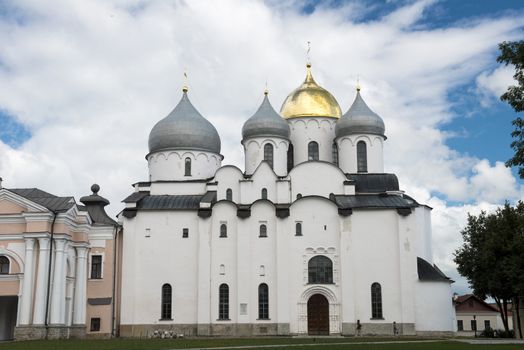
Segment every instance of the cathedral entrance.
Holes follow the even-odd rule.
[[[319,294],[315,294],[309,298],[307,305],[308,335],[329,335],[329,304],[327,299],[323,295]]]
[[[10,340],[14,338],[14,330],[16,323],[17,314],[18,296],[2,296],[0,299],[0,340]]]

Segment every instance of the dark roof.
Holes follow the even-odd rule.
[[[22,189],[7,189],[16,194],[47,208],[48,209],[55,212],[62,211],[67,211],[76,204],[73,197],[59,197],[41,190],[37,188],[26,188]]]
[[[117,225],[116,221],[110,218],[105,211],[104,207],[108,205],[109,201],[105,198],[99,195],[100,185],[94,184],[90,187],[93,193],[87,196],[81,197],[80,200],[86,207],[89,214],[92,219],[94,224],[101,225]]]
[[[149,196],[149,192],[143,191],[139,191],[141,192],[135,192],[130,195],[123,200],[122,202],[126,203],[130,203],[137,202],[144,198],[144,197]]]
[[[394,174],[348,174],[347,177],[351,180],[355,181],[355,191],[358,193],[382,193],[388,191],[399,191],[399,184],[397,176]]]
[[[419,205],[409,197],[396,195],[334,195],[335,203],[341,208],[409,208],[416,207]]]
[[[436,265],[432,265],[424,259],[417,257],[417,268],[418,272],[419,280],[424,281],[433,281],[440,282],[438,281],[447,282],[452,282]]]
[[[472,312],[476,311],[477,312],[486,311],[499,312],[498,308],[495,306],[487,303],[483,300],[476,296],[472,294],[467,294],[456,297],[454,300],[456,312]],[[472,302],[465,303],[470,300]]]
[[[203,196],[201,195],[154,195],[150,196],[145,197],[137,203],[137,208],[147,210],[158,210],[181,209],[198,209],[200,201]]]

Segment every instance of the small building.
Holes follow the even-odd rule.
[[[457,322],[457,335],[462,336],[475,336],[475,332],[478,335],[485,330],[489,328],[495,330],[499,329],[504,330],[503,322],[498,309],[496,306],[489,304],[472,294],[465,294],[467,295],[456,296],[454,300]],[[508,317],[509,329],[513,329],[513,324],[511,315]]]

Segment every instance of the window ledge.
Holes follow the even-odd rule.
[[[217,319],[217,321],[231,321],[231,319],[227,318],[229,319]]]
[[[255,320],[260,321],[269,321],[272,319],[268,318],[258,318]]]
[[[384,320],[386,319],[382,317],[380,318],[372,318],[374,317],[370,318],[370,320]]]
[[[102,278],[90,278],[87,280],[92,281],[101,281],[104,279]]]
[[[168,318],[162,318],[158,320],[161,321],[173,321],[173,319],[172,318],[166,319]]]

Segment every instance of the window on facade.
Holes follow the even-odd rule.
[[[100,331],[101,319],[99,318],[91,318],[90,321],[90,331],[93,332],[98,332]]]
[[[314,141],[310,141],[308,145],[308,160],[319,160],[319,147],[317,142]]]
[[[185,176],[191,176],[191,160],[188,156],[186,159],[185,157]]]
[[[92,255],[91,258],[91,279],[101,279],[102,277],[102,256],[100,255]]]
[[[162,287],[161,309],[161,319],[164,320],[168,320],[172,319],[172,288],[170,284],[164,284]]]
[[[9,274],[10,267],[10,263],[9,259],[5,256],[0,256],[0,274]]]
[[[189,229],[187,228],[183,228],[183,232],[182,237],[184,238],[188,238],[189,234]]]
[[[371,298],[372,314],[372,318],[377,319],[382,319],[383,317],[382,307],[381,286],[380,284],[375,282],[371,286]]]
[[[484,320],[484,329],[486,330],[491,329],[490,322],[490,320]]]
[[[233,200],[232,195],[232,190],[228,188],[226,191],[226,200],[232,201]]]
[[[292,144],[289,144],[288,150],[287,153],[287,170],[288,172],[293,168],[294,164],[294,148]]]
[[[302,224],[299,222],[297,222],[295,226],[295,236],[302,236]]]
[[[258,292],[258,318],[261,319],[269,319],[269,304],[268,289],[268,285],[264,283],[263,283],[259,285]]]
[[[357,171],[360,172],[367,172],[367,147],[365,142],[360,140],[357,144]]]
[[[463,329],[463,320],[457,320],[457,330],[459,331],[463,331],[464,327]]]
[[[224,238],[222,237],[227,237],[227,225],[225,224],[221,224],[220,227],[220,236],[218,237]]]
[[[273,145],[268,143],[269,144],[265,144],[264,149],[264,160],[267,161],[271,168],[273,168]]]
[[[476,320],[471,320],[471,329],[472,331],[476,331],[477,329],[477,325]]]
[[[308,283],[313,284],[329,284],[333,283],[333,275],[332,260],[324,256],[315,256],[309,260],[308,265]]]
[[[261,224],[263,225],[260,225],[259,232],[259,237],[267,237],[267,226],[265,224]]]
[[[229,318],[229,288],[227,284],[221,284],[219,287],[219,317],[217,317],[221,320],[228,320]]]
[[[338,148],[336,143],[333,143],[332,147],[333,163],[338,166],[339,164],[339,159]]]
[[[267,189],[265,188],[264,187],[261,191],[261,198],[263,199],[267,199]]]

